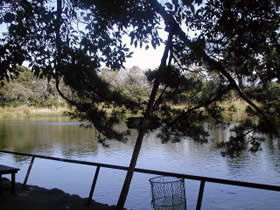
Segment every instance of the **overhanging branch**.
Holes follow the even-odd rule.
[[[208,56],[203,49],[197,48],[197,46],[194,46],[192,41],[188,38],[181,28],[172,16],[166,12],[163,6],[156,0],[152,0],[152,4],[155,9],[162,17],[164,21],[167,26],[172,26],[174,29],[174,35],[176,35],[182,40],[183,40],[186,45],[187,46],[194,52],[200,55],[202,59],[205,63],[207,65],[213,70],[215,70],[219,72],[224,75],[225,78],[229,81],[233,88],[237,91],[241,98],[247,102],[250,106],[252,106],[259,116],[264,118],[267,122],[271,124],[271,123],[265,113],[244,93],[242,91],[236,83],[235,81],[222,65],[222,64],[217,61],[216,61]]]

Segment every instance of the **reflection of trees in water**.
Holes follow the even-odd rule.
[[[270,151],[272,153],[277,153],[275,152],[279,153],[280,148],[280,144],[279,139],[268,138],[267,141],[267,147]]]
[[[26,162],[30,160],[30,157],[20,155],[16,155],[3,153],[0,152],[0,157],[2,157],[11,156],[14,161],[18,163],[22,163]]]
[[[124,132],[128,130],[129,134],[125,136],[127,141],[124,141],[124,142],[126,145],[134,147],[135,145],[136,139],[138,134],[138,130],[136,129],[130,128],[132,129],[128,129],[127,125],[125,121],[121,121],[119,124],[115,124],[113,128],[118,132]],[[118,144],[115,139],[105,139],[107,140],[106,143],[108,143],[109,147]],[[146,140],[147,138],[152,139],[152,138],[147,137],[154,134],[154,132],[148,132],[145,136]]]
[[[257,135],[265,140],[262,145],[262,150],[255,153],[250,152],[247,147],[243,150],[239,151],[238,154],[233,157],[227,157],[229,156],[224,157],[227,166],[230,174],[245,174],[256,169],[261,165],[264,164],[275,172],[280,173],[280,143],[278,139],[272,139],[265,135],[259,134]],[[209,142],[213,148],[218,149],[217,145],[222,142],[227,141],[232,134],[230,130],[233,126],[237,125],[232,123],[228,127],[220,126],[207,126],[210,128],[209,131],[211,141]]]
[[[55,124],[37,125],[35,124],[29,125],[23,123],[21,124],[3,124],[0,128],[0,148],[15,151],[30,153],[37,153],[50,154],[54,152],[60,152],[68,158],[78,153],[80,155],[91,153],[97,150],[95,131],[94,129],[83,128],[78,125],[65,125],[62,123],[61,125]],[[17,156],[14,158],[18,161],[25,160]]]
[[[0,148],[6,148],[8,145],[8,141],[4,141],[4,139],[7,139],[9,134],[7,129],[5,125],[3,124],[1,124],[0,127]]]
[[[229,125],[216,125],[206,124],[206,125],[208,129],[209,135],[210,133],[210,138],[212,143],[217,144],[228,141],[229,138],[231,134],[230,128],[231,129],[236,125],[233,123]]]
[[[257,154],[253,154],[249,152],[247,147],[245,145],[245,149],[243,150],[237,151],[239,152],[234,155],[236,156],[225,156],[224,159],[227,166],[230,174],[240,174],[246,172],[246,168],[250,165],[250,168],[253,164],[253,166],[257,167],[261,158],[261,156]],[[208,130],[210,135],[211,143],[211,147],[216,148],[214,149],[219,149],[219,144],[228,141],[231,135],[234,135],[231,131],[232,128],[238,124],[236,123],[230,123],[232,124],[214,126],[216,125],[214,125],[208,126]],[[221,149],[221,151],[221,156],[223,153]]]
[[[30,153],[38,153],[57,156],[56,152],[60,154],[65,158],[81,158],[91,156],[97,153],[98,144],[96,140],[96,134],[94,129],[83,128],[78,125],[64,124],[59,125],[58,123],[52,124],[32,124],[19,123],[15,124],[0,124],[0,148]],[[205,162],[210,157],[219,160],[219,161],[224,160],[230,174],[244,173],[249,170],[248,165],[258,167],[259,162],[265,160],[272,169],[280,174],[280,158],[279,154],[280,148],[280,142],[277,140],[268,139],[263,145],[265,151],[254,154],[245,150],[239,154],[239,156],[234,158],[226,157],[219,159],[220,152],[216,145],[226,139],[230,136],[230,129],[233,125],[225,128],[220,126],[213,127],[206,124],[210,135],[209,142],[203,145],[188,138],[183,139],[178,143],[169,143],[161,146],[161,141],[157,136],[159,130],[147,133],[144,140],[143,147],[143,152],[150,149],[160,151],[160,154],[170,155],[174,155],[174,158],[183,159],[190,156],[185,154],[191,155],[191,159],[200,162]],[[121,147],[128,150],[134,147],[137,131],[131,128],[127,143],[123,144],[115,141],[108,142],[110,146],[115,149]],[[30,160],[30,157],[18,156],[12,156],[16,162],[25,162]],[[116,129],[123,129],[124,124],[120,124]],[[0,152],[0,156],[6,155]]]
[[[20,155],[12,155],[13,158],[15,162],[19,163],[23,163],[31,160],[31,157],[24,156]]]
[[[264,146],[264,152],[266,155],[267,161],[269,165],[269,167],[277,173],[280,174],[280,144],[279,139],[276,139],[270,138],[265,142],[267,142]]]
[[[227,157],[226,155],[225,159],[228,166],[229,170],[233,170],[234,171],[245,168],[247,166],[250,159],[250,157],[247,152],[243,152],[245,151],[241,152],[239,152],[241,153],[237,156],[233,158],[231,157]]]

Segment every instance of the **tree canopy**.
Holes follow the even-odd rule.
[[[39,76],[45,76],[56,81],[56,86],[60,94],[77,109],[76,116],[90,121],[106,137],[122,140],[124,135],[113,130],[113,126],[123,115],[123,110],[139,111],[143,113],[143,120],[139,127],[139,135],[128,173],[132,176],[144,134],[153,127],[155,120],[160,127],[162,138],[166,141],[170,140],[177,141],[178,137],[187,135],[197,140],[206,140],[207,133],[202,128],[201,121],[210,118],[217,123],[223,122],[221,102],[240,98],[248,104],[248,113],[258,119],[241,122],[234,130],[236,134],[225,145],[229,154],[239,149],[239,144],[250,143],[257,151],[259,138],[250,134],[264,132],[279,137],[279,116],[280,112],[279,95],[279,51],[279,12],[280,0],[252,0],[248,1],[236,0],[232,1],[222,0],[113,0],[109,1],[99,0],[58,0],[54,1],[44,0],[2,0],[0,4],[0,22],[8,27],[8,33],[1,35],[0,54],[1,78],[11,78],[18,73],[16,66],[27,60],[31,69]],[[155,48],[162,44],[166,47],[158,68],[146,73],[153,86],[149,100],[140,101],[122,94],[107,82],[101,79],[98,73],[103,66],[117,70],[123,67],[124,61],[134,55],[124,41],[124,37],[130,37],[130,44],[136,47]],[[63,93],[59,84],[62,80],[72,89],[71,94]],[[173,107],[183,98],[187,103],[187,107],[179,110]],[[114,110],[109,116],[105,110],[107,105],[113,105]],[[117,207],[124,206],[121,201]],[[168,37],[161,32],[167,32]]]
[[[8,82],[7,80],[3,80],[0,90],[0,106],[2,107],[9,106],[7,107],[14,106],[19,106],[23,105],[35,107],[61,107],[66,105],[65,101],[61,98],[56,90],[54,81],[49,81],[44,78],[41,79],[37,77],[29,70],[25,67],[19,67],[19,75],[14,79]]]

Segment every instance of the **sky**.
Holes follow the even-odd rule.
[[[137,66],[144,70],[151,69],[153,69],[159,67],[162,55],[163,55],[164,47],[162,44],[161,46],[156,49],[153,49],[151,46],[149,50],[145,50],[143,46],[143,48],[137,48],[131,47],[131,49],[134,53],[131,59],[130,57],[124,65],[126,69],[129,69],[134,66]]]
[[[145,47],[139,48],[141,47],[135,48],[134,46],[130,46],[130,38],[125,36],[124,41],[133,53],[132,57],[127,59],[126,64],[125,62],[124,66],[127,70],[134,66],[137,66],[144,70],[150,69],[154,69],[158,67],[159,67],[161,59],[164,50],[164,46],[163,44],[155,49],[151,46],[148,50],[145,50]],[[7,30],[7,29],[4,24],[0,24],[0,34]],[[166,33],[162,30],[161,39],[162,37],[164,41],[167,36]],[[163,2],[165,1],[167,0],[163,0]]]
[[[130,46],[130,38],[126,37],[124,41],[130,48],[134,53],[132,57],[133,58],[128,58],[124,66],[127,70],[134,66],[137,66],[144,70],[150,69],[154,69],[158,67],[159,67],[161,59],[164,50],[164,46],[163,44],[159,47],[156,48],[158,49],[154,49],[150,46],[149,50],[145,50],[145,47],[141,48],[135,48],[134,46]],[[161,38],[164,40],[167,38],[167,33],[162,30]],[[5,29],[5,28],[2,23],[2,25],[0,25],[0,35]],[[162,4],[168,0],[161,0]]]
[[[161,58],[164,50],[164,46],[162,44],[161,46],[154,49],[151,47],[147,50],[146,51],[144,47],[140,48],[141,47],[136,48],[132,46],[130,48],[134,53],[132,57],[133,58],[128,58],[126,63],[124,65],[126,69],[129,69],[134,66],[137,66],[144,70],[157,68],[160,64]],[[1,33],[5,31],[5,27],[2,25],[0,25],[0,33]]]

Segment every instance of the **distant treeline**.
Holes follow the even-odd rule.
[[[65,107],[67,104],[57,91],[55,85],[55,81],[44,78],[39,78],[32,73],[27,67],[19,66],[20,74],[14,79],[9,81],[3,80],[0,84],[0,107],[15,107],[24,105],[26,106],[42,108]],[[151,90],[151,81],[148,80],[150,71],[146,72],[136,66],[135,66],[127,70],[114,71],[110,69],[102,69],[99,75],[101,78],[111,84],[114,89],[131,98],[139,102],[147,101]],[[190,106],[197,101],[203,101],[207,99],[211,93],[212,89],[214,89],[215,84],[211,81],[200,79],[196,75],[194,78],[201,82],[194,82],[191,75],[190,75],[186,85],[190,86],[188,91],[183,92],[177,96],[177,100],[175,104],[172,103],[173,106],[180,105]],[[173,97],[173,92],[169,93],[167,90],[165,99],[168,103]],[[63,90],[66,91],[71,95],[71,89],[63,84]],[[228,97],[231,98],[237,97],[231,92]],[[229,106],[231,103],[228,101],[225,105]],[[169,83],[177,81],[171,81],[167,79]],[[234,104],[238,106],[241,104]]]
[[[27,68],[22,66],[18,67],[21,71],[19,75],[15,79],[8,81],[1,81],[0,94],[0,107],[11,106],[15,107],[24,105],[35,107],[59,107],[67,105],[60,96],[56,90],[54,82],[43,78],[41,79],[37,77]]]
[[[60,96],[55,86],[55,82],[52,80],[49,81],[45,78],[39,78],[32,73],[27,67],[19,66],[20,72],[18,76],[13,79],[9,81],[5,80],[1,81],[0,88],[0,106],[5,107],[9,106],[15,107],[24,105],[34,107],[63,107],[67,104]],[[109,83],[112,84],[115,89],[117,89],[125,95],[129,96],[137,100],[142,100],[148,97],[150,86],[149,82],[147,80],[143,70],[138,67],[133,67],[129,70],[113,71],[109,69],[103,69],[100,74],[101,77]],[[64,86],[64,91],[71,90]]]

